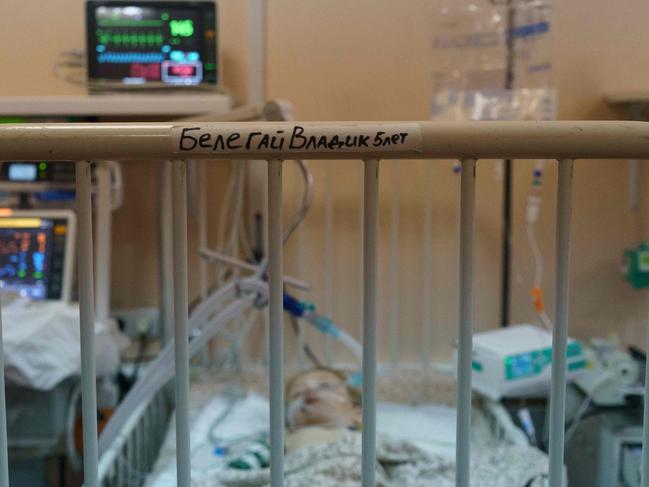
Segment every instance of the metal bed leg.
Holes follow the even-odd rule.
[[[641,480],[641,487],[649,487],[649,379],[649,360],[645,360],[645,377],[644,400],[643,425],[642,459]],[[646,349],[649,353],[649,325],[647,328]]]
[[[375,487],[376,432],[376,353],[377,317],[377,250],[378,218],[379,164],[377,158],[364,161],[363,238],[363,348],[362,365],[363,383],[362,414],[363,418],[362,441],[362,487]]]
[[[189,396],[190,383],[189,376],[188,331],[188,293],[187,250],[187,170],[185,161],[173,161],[172,185],[173,193],[173,262],[174,306],[175,391],[176,413],[177,479],[178,487],[189,487],[191,480],[190,453]]]
[[[269,267],[269,342],[270,360],[269,375],[270,397],[270,439],[271,453],[270,457],[271,475],[271,487],[280,487],[284,485],[284,389],[283,366],[283,282],[282,278],[283,268],[283,222],[282,199],[282,160],[269,160],[268,165],[268,245]]]
[[[556,257],[557,261],[556,282],[556,319],[553,334],[552,367],[550,405],[549,464],[550,474],[549,483],[551,487],[562,487],[563,475],[566,379],[566,362],[569,309],[569,290],[570,234],[572,195],[573,159],[563,159],[558,162],[558,184],[556,234]]]
[[[6,411],[5,384],[4,371],[4,358],[2,332],[2,324],[1,311],[0,314],[0,397],[0,487],[9,487],[8,458],[7,432]]]
[[[460,214],[460,228],[459,241],[460,249],[459,272],[459,325],[457,369],[458,379],[456,441],[456,487],[470,487],[470,443],[471,421],[471,381],[473,302],[473,259],[476,159],[463,159],[461,163]]]
[[[80,325],[82,407],[84,486],[89,487],[98,487],[98,447],[95,351],[94,347],[95,333],[93,262],[92,214],[91,199],[91,164],[86,161],[77,161],[76,166],[76,188],[78,231],[78,277]]]

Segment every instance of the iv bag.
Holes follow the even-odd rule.
[[[518,0],[513,2],[510,9],[506,4],[483,0],[469,3],[457,2],[440,10],[435,21],[433,43],[433,59],[435,68],[432,76],[433,86],[431,113],[433,120],[546,120],[555,118],[556,96],[551,83],[552,66],[549,60],[550,10],[550,0]]]

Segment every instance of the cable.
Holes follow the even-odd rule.
[[[140,367],[145,357],[147,340],[149,333],[148,329],[147,332],[138,334],[138,352],[134,361],[134,367],[131,375],[129,379],[130,384],[133,384],[137,379],[139,372]]]
[[[76,472],[81,471],[82,460],[80,455],[76,448],[75,441],[75,427],[77,412],[77,407],[81,393],[81,388],[80,383],[75,386],[70,395],[65,421],[66,425],[65,446],[66,456],[70,464]]]
[[[564,440],[564,445],[568,443],[575,432],[592,401],[593,397],[593,392],[585,397],[577,411],[574,418],[571,420],[570,425],[566,430]]]
[[[283,242],[286,243],[295,230],[304,220],[313,202],[313,177],[309,169],[307,162],[303,160],[295,160],[296,163],[301,171],[304,181],[304,189],[302,202],[300,207],[289,224],[284,230]]]
[[[592,401],[597,390],[601,387],[606,384],[608,379],[605,375],[600,375],[599,380],[593,387],[590,392],[584,398],[573,418],[570,421],[569,426],[567,425],[564,441],[564,445],[567,444],[570,439],[583,419]]]
[[[306,341],[307,340],[303,340],[302,347],[304,352],[313,365],[317,368],[322,368],[323,364],[322,362],[313,351]],[[294,332],[297,337],[299,333],[299,327],[298,318],[291,314],[289,316],[292,326]]]
[[[531,293],[535,311],[542,325],[549,330],[553,330],[553,325],[551,320],[547,314],[543,300],[542,285],[544,268],[543,263],[543,256],[538,243],[535,230],[535,226],[539,216],[542,201],[541,194],[543,170],[544,160],[538,160],[533,173],[532,189],[528,197],[526,216],[527,239],[532,252],[534,263],[534,270],[533,285]]]

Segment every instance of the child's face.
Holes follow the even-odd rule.
[[[317,370],[302,375],[295,379],[287,392],[288,418],[291,429],[295,429],[308,425],[314,425],[344,427],[360,425],[361,415],[360,408],[355,405],[344,381],[332,372],[324,370]]]

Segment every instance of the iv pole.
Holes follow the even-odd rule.
[[[511,272],[511,244],[512,210],[512,192],[513,168],[512,159],[504,159],[503,197],[502,271],[501,278],[501,298],[500,321],[502,327],[507,327],[510,323],[510,311],[509,307]],[[512,90],[514,87],[514,38],[513,33],[515,8],[513,4],[514,0],[507,0],[506,58],[505,90]]]

